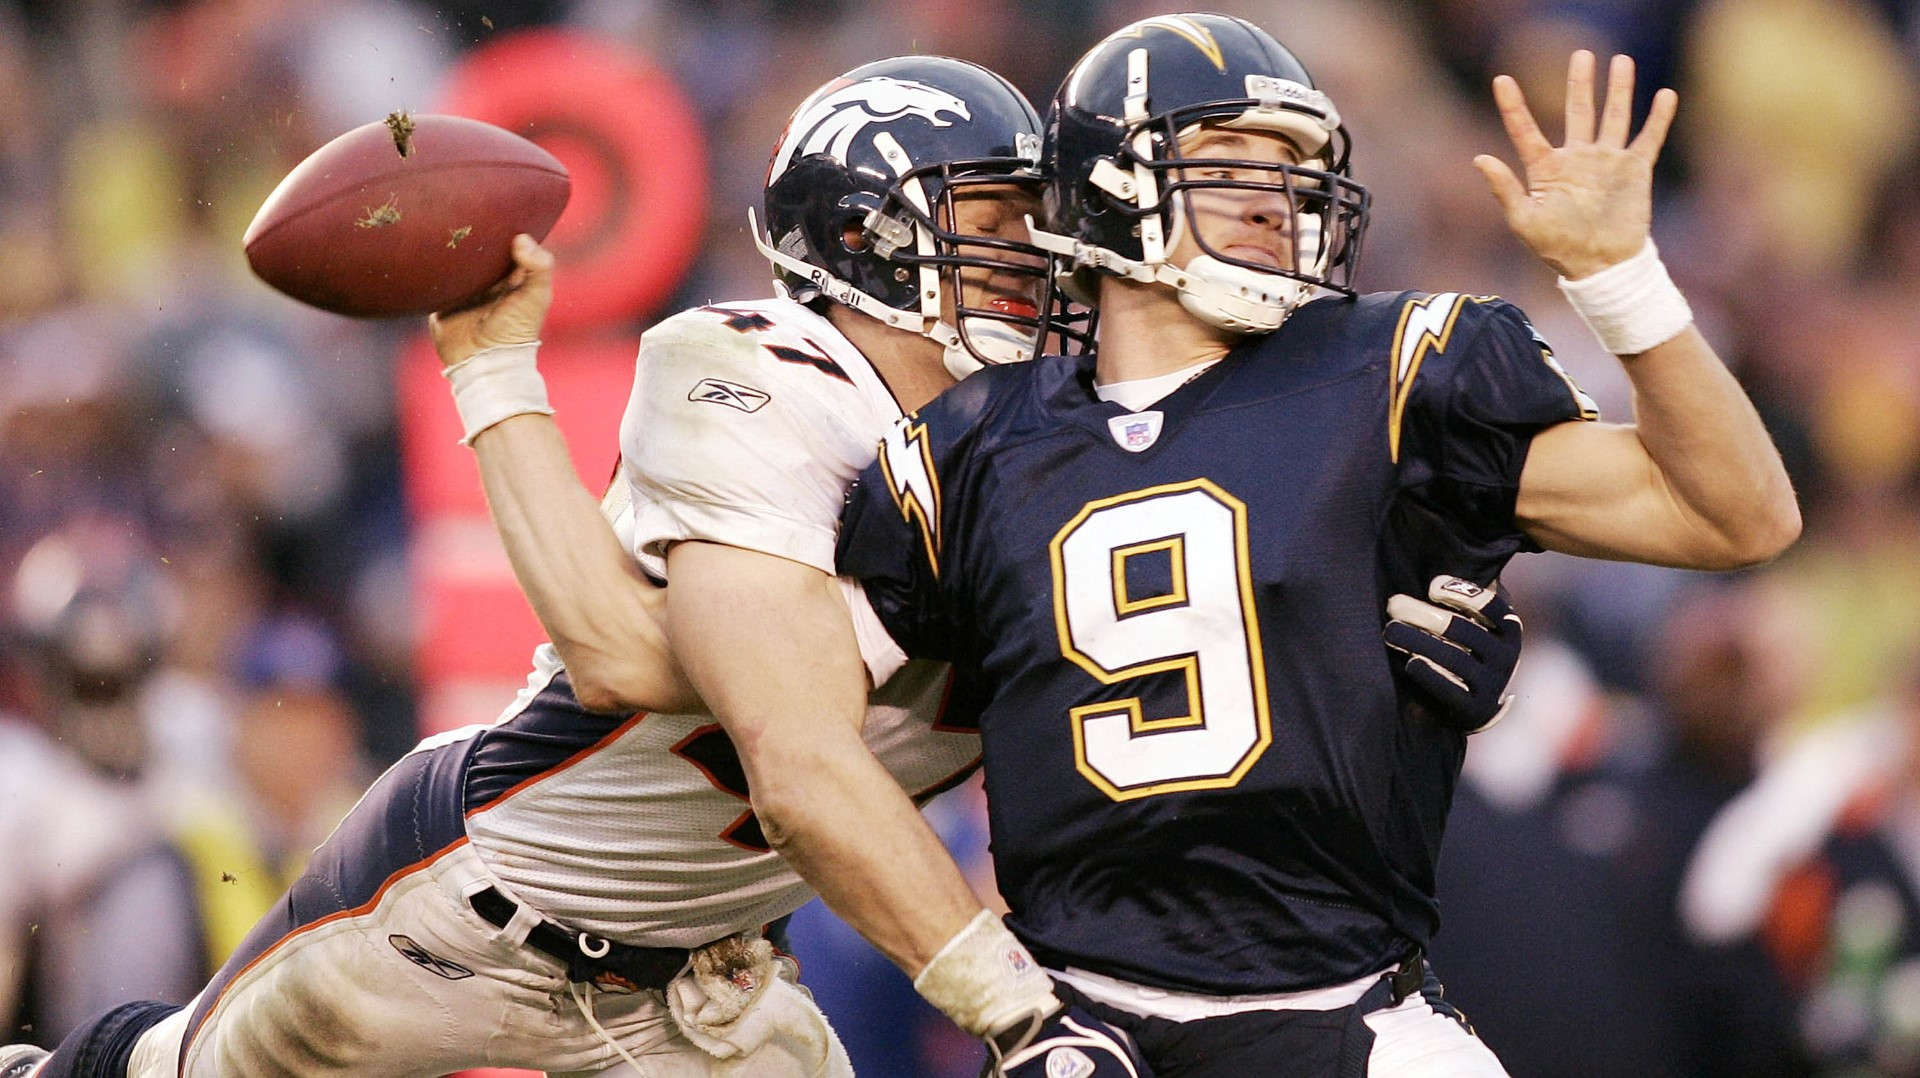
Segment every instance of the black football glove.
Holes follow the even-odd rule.
[[[1045,1015],[1038,1013],[986,1037],[990,1057],[983,1078],[1151,1078],[1151,1071],[1126,1034],[1076,1006],[1062,1006]]]
[[[1388,647],[1405,658],[1403,670],[1434,706],[1435,715],[1445,724],[1468,735],[1487,729],[1505,716],[1513,698],[1505,693],[1521,654],[1523,628],[1521,620],[1495,586],[1484,588],[1458,577],[1440,576],[1430,582],[1427,602],[1400,593],[1391,597],[1386,608],[1391,619],[1383,634]]]

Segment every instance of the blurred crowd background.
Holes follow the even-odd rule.
[[[349,321],[302,308],[249,277],[238,239],[261,198],[294,163],[328,138],[399,108],[424,109],[471,50],[532,27],[561,28],[632,50],[671,76],[700,116],[705,157],[662,139],[648,152],[703,170],[708,205],[699,257],[668,299],[618,327],[630,336],[684,305],[769,294],[768,272],[744,234],[773,138],[805,92],[856,63],[907,50],[955,55],[999,69],[1043,107],[1068,62],[1109,30],[1165,7],[1128,0],[9,0],[0,6],[0,889],[0,1039],[53,1042],[83,1016],[124,998],[188,998],[370,779],[419,735],[417,529],[403,474],[395,358],[420,341],[421,325]],[[1556,295],[1551,276],[1509,235],[1470,157],[1508,151],[1485,88],[1494,73],[1516,74],[1543,116],[1556,117],[1568,50],[1627,51],[1642,65],[1641,100],[1660,84],[1681,90],[1681,115],[1658,175],[1655,236],[1701,323],[1759,404],[1795,478],[1807,524],[1801,543],[1772,566],[1726,577],[1523,555],[1506,577],[1529,626],[1515,715],[1473,742],[1442,864],[1439,972],[1515,1076],[1920,1075],[1920,139],[1920,5],[1889,0],[1220,0],[1291,45],[1339,104],[1376,203],[1361,285],[1497,293],[1520,303],[1610,418],[1632,413],[1625,379]],[[805,972],[867,1075],[973,1075],[978,1049],[919,1005],[902,978],[816,905],[793,926]],[[984,873],[980,794],[968,787],[931,810],[962,859]],[[504,694],[462,720],[491,720]],[[638,109],[605,120],[645,128]]]

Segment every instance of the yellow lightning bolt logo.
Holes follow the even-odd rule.
[[[1205,26],[1183,16],[1174,15],[1155,17],[1142,20],[1121,33],[1125,36],[1142,37],[1147,28],[1158,28],[1175,34],[1191,43],[1209,59],[1219,70],[1224,71],[1226,67],[1221,47],[1211,33]]]
[[[1391,459],[1397,463],[1403,413],[1415,378],[1424,359],[1431,352],[1444,352],[1465,298],[1460,293],[1442,293],[1406,303],[1394,335],[1393,348],[1392,388],[1389,419],[1389,445]]]
[[[933,574],[939,576],[940,492],[925,425],[913,421],[915,416],[909,415],[896,422],[882,440],[880,461],[889,491],[904,518],[918,526]]]

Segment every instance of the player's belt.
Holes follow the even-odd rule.
[[[609,979],[624,987],[661,990],[689,964],[690,952],[682,948],[653,948],[628,945],[575,930],[541,917],[527,934],[525,943],[565,964],[570,981],[606,985]],[[469,903],[476,913],[495,927],[505,928],[516,914],[519,905],[491,886],[470,896]]]

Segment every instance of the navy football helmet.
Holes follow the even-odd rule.
[[[944,345],[947,368],[959,378],[988,364],[1030,359],[1038,352],[1051,299],[1050,259],[1013,226],[1020,239],[956,232],[955,195],[981,185],[1011,185],[1042,193],[1040,118],[1025,97],[1001,77],[977,65],[945,57],[909,56],[866,64],[819,88],[799,106],[773,150],[765,190],[766,234],[753,222],[756,243],[775,268],[776,283],[787,296],[803,303],[825,297],[898,328],[912,329]],[[967,306],[958,279],[962,269],[991,271],[998,292],[982,306]],[[942,317],[943,298],[953,297],[953,325]]]
[[[1062,257],[1072,297],[1091,304],[1100,272],[1173,287],[1190,314],[1238,334],[1271,331],[1318,286],[1350,295],[1370,198],[1349,172],[1349,138],[1334,106],[1295,57],[1262,29],[1238,18],[1210,13],[1144,18],[1108,36],[1075,65],[1059,89],[1048,120],[1046,156],[1052,175],[1047,194],[1048,231],[1034,230],[1036,243]],[[1234,258],[1213,247],[1197,226],[1189,192],[1207,188],[1281,193],[1291,207],[1292,268]],[[1180,141],[1204,129],[1275,132],[1286,137],[1301,155],[1297,165],[1182,156]],[[1201,251],[1184,267],[1168,264],[1168,253],[1189,229]]]

